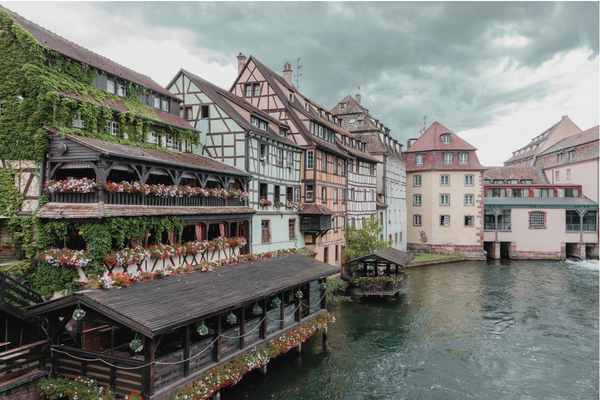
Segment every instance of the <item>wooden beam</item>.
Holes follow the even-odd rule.
[[[241,307],[241,318],[240,331],[239,335],[241,336],[240,339],[240,349],[243,350],[245,345],[245,340],[244,336],[245,332],[245,307]]]
[[[214,358],[216,362],[220,362],[221,358],[221,345],[222,337],[221,339],[222,322],[221,324],[223,314],[221,314],[217,316],[217,330],[216,334],[218,338],[215,348],[215,356]]]
[[[190,364],[189,360],[190,354],[190,325],[185,326],[185,332],[184,355],[184,359],[186,360],[184,363],[184,377],[187,377],[189,374]]]

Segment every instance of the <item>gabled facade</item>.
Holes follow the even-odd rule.
[[[377,217],[384,228],[383,239],[392,240],[392,247],[401,250],[406,250],[407,227],[406,210],[406,163],[402,156],[402,146],[390,134],[390,130],[369,114],[369,110],[361,106],[361,96],[356,94],[356,99],[348,95],[330,111],[342,120],[342,126],[366,143],[366,151],[380,162],[376,165],[377,171]]]
[[[538,155],[558,142],[567,137],[582,132],[566,115],[563,115],[560,121],[533,138],[529,144],[513,152],[512,157],[504,162],[504,166],[533,166]]]
[[[536,160],[535,165],[543,169],[549,181],[555,184],[578,184],[582,186],[583,195],[595,202],[598,202],[599,196],[599,189],[598,185],[599,179],[599,127],[596,126],[580,133],[575,134],[563,139],[539,154]]]
[[[485,259],[483,248],[483,191],[484,167],[479,163],[475,148],[436,121],[417,139],[410,139],[406,151],[403,155],[407,163],[408,231],[408,250],[421,250],[436,254],[460,254],[472,259]]]
[[[188,122],[197,129],[203,130],[200,146],[194,148],[196,152],[247,171],[253,178],[248,187],[249,196],[249,205],[256,210],[252,224],[251,247],[253,252],[260,252],[300,246],[304,247],[304,239],[299,231],[298,202],[300,202],[300,181],[302,148],[278,133],[289,128],[250,104],[246,100],[218,87],[190,72],[181,70],[167,86],[172,93],[183,100],[182,111]]]
[[[230,90],[291,129],[280,133],[305,149],[302,162],[302,199],[305,204],[318,203],[320,207],[312,207],[308,209],[320,210],[319,214],[315,214],[315,219],[321,218],[324,207],[331,211],[332,219],[331,228],[304,230],[306,246],[317,252],[317,258],[334,265],[340,265],[342,261],[341,251],[345,246],[345,229],[348,217],[345,199],[349,188],[346,175],[347,169],[347,161],[356,157],[337,143],[345,137],[355,140],[356,146],[362,142],[341,126],[341,120],[316,103],[298,92],[291,82],[292,71],[289,64],[284,66],[283,76],[278,75],[253,57],[246,58],[238,55],[239,74]],[[302,218],[307,219],[311,217],[303,213]],[[311,224],[303,224],[301,219],[301,226],[315,226]]]

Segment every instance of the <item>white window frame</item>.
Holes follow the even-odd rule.
[[[161,109],[166,112],[169,112],[169,101],[165,99],[162,99],[161,102]]]
[[[413,186],[416,187],[421,187],[422,185],[422,176],[420,175],[415,175],[413,178]]]
[[[126,89],[124,85],[117,84],[117,95],[122,97],[126,96]]]
[[[445,144],[450,144],[450,135],[448,134],[443,134],[442,137],[442,143]]]
[[[245,84],[244,89],[244,97],[252,97],[252,84]]]
[[[440,206],[450,206],[450,194],[440,194]]]
[[[413,226],[422,226],[422,218],[420,214],[414,214],[413,217]]]
[[[80,114],[78,112],[75,116],[75,117],[73,120],[73,125],[72,123],[73,128],[80,129],[85,129],[86,127],[85,121],[82,119]]]
[[[418,166],[422,166],[424,163],[424,155],[420,154],[416,155],[416,165]]]
[[[464,199],[464,205],[467,206],[473,206],[474,204],[474,195],[472,194],[465,194]]]
[[[465,186],[474,186],[474,176],[472,175],[465,175]]]
[[[450,216],[448,215],[440,215],[440,226],[444,226],[449,227],[450,225]]]
[[[459,164],[466,165],[464,164],[468,164],[468,153],[460,153],[459,156]]]
[[[421,206],[422,204],[422,195],[420,194],[414,194],[413,197],[413,205],[416,206]]]
[[[148,143],[156,145],[160,144],[159,143],[157,134],[153,131],[149,131],[147,134],[147,137]]]
[[[444,164],[449,165],[451,165],[453,163],[452,158],[452,153],[444,153]]]
[[[160,109],[161,105],[161,100],[158,96],[154,96],[154,108],[156,109]]]
[[[440,176],[440,186],[450,186],[450,176],[445,174]]]
[[[310,169],[310,170],[314,169],[314,150],[307,150],[306,155],[306,169]]]
[[[282,166],[283,166],[283,159],[284,161],[283,154],[283,150],[281,149],[277,149],[277,165]]]
[[[112,80],[107,80],[107,92],[114,94],[115,94],[116,84],[116,82]]]

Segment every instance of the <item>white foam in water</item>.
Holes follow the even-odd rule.
[[[600,271],[600,261],[598,260],[593,260],[589,259],[585,260],[567,259],[566,262],[569,266],[570,267],[594,271]]]

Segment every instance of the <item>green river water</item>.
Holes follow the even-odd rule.
[[[329,329],[327,341],[319,331],[303,345],[300,355],[295,350],[268,363],[267,376],[253,370],[235,386],[221,391],[222,399],[275,399],[288,400],[311,399],[586,399],[599,399],[599,261],[567,261],[560,262],[544,261],[463,262],[411,269],[408,287],[395,301],[360,301],[331,309],[337,320]]]

